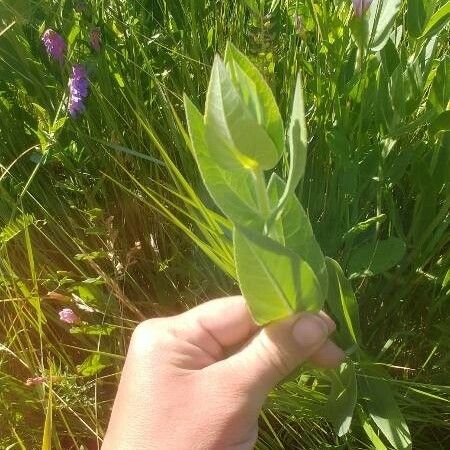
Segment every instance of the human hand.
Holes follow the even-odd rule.
[[[133,334],[102,450],[252,450],[257,438],[257,421],[261,407],[271,389],[306,359],[323,368],[334,368],[344,359],[344,352],[327,338],[335,330],[335,323],[324,313],[312,314],[306,313],[260,328],[253,321],[242,297],[238,296],[210,301],[177,316],[147,320],[138,325]]]

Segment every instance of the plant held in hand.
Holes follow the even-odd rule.
[[[249,60],[232,45],[227,45],[224,62],[217,56],[214,62],[206,100],[205,115],[201,114],[189,99],[185,97],[185,106],[193,150],[205,184],[213,199],[234,225],[233,239],[237,274],[240,286],[255,320],[261,325],[301,311],[319,311],[327,294],[328,278],[324,256],[313,234],[308,217],[295,194],[295,188],[303,176],[306,158],[307,137],[300,75],[297,80],[290,122],[285,133],[285,128],[273,94],[261,75]],[[273,171],[287,147],[290,155],[290,167],[287,181],[281,178]],[[272,171],[270,178],[266,179],[266,171]]]
[[[186,96],[184,100],[192,149],[204,182],[212,198],[233,224],[233,239],[236,271],[240,287],[255,321],[263,325],[298,312],[320,310],[325,301],[338,326],[333,338],[351,355],[330,377],[330,388],[326,414],[339,437],[349,432],[359,393],[364,400],[370,399],[364,411],[371,417],[395,449],[409,449],[411,441],[409,431],[387,382],[389,375],[377,369],[359,367],[359,361],[368,359],[361,345],[358,305],[350,283],[337,262],[324,256],[313,234],[310,222],[295,193],[295,189],[304,175],[307,146],[307,136],[301,78],[297,78],[290,120],[286,130],[272,92],[258,71],[249,60],[232,45],[227,45],[224,61],[217,57],[214,62],[206,99],[205,114],[201,113]],[[284,152],[289,152],[289,170],[286,181],[277,175],[275,168]],[[378,417],[388,417],[389,431]],[[361,381],[356,378],[356,366],[359,371]],[[365,9],[371,2],[364,2]]]

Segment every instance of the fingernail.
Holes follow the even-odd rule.
[[[323,311],[319,311],[318,315],[319,315],[322,320],[324,321],[327,326],[329,334],[332,334],[336,329],[336,325],[332,318],[326,313]]]
[[[294,338],[299,345],[306,348],[313,347],[325,341],[328,335],[328,328],[324,321],[317,316],[312,314],[308,314],[301,317],[295,324],[292,331]]]

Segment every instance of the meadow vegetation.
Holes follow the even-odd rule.
[[[272,392],[261,415],[258,449],[402,449],[437,450],[450,448],[450,255],[449,251],[450,157],[450,3],[443,0],[374,0],[370,6],[375,21],[366,28],[348,0],[85,0],[0,0],[0,449],[96,448],[101,444],[131,331],[144,318],[177,313],[210,298],[238,292],[231,240],[231,224],[212,201],[200,177],[186,125],[183,93],[203,112],[214,54],[223,54],[229,41],[249,57],[270,85],[286,124],[291,110],[297,73],[302,73],[309,141],[305,175],[296,192],[309,216],[316,238],[326,255],[339,261],[355,292],[359,307],[360,343],[365,356],[353,363],[359,388],[371,377],[375,392],[359,389],[357,397],[345,401],[352,405],[348,433],[337,430],[328,396],[334,373],[305,367]],[[51,29],[65,40],[56,50],[42,36]],[[274,171],[287,179],[288,155],[283,156]]]

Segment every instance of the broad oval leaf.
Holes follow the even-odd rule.
[[[406,253],[406,243],[399,238],[395,237],[390,237],[387,239],[365,244],[355,249],[351,254],[348,265],[348,270],[350,277],[363,276],[373,276],[384,272],[390,269],[399,263]]]
[[[319,282],[324,298],[326,297],[328,286],[328,276],[324,256],[320,247],[316,240],[308,217],[294,192],[292,192],[287,199],[278,216],[273,223],[270,236],[287,248],[297,254],[308,263],[313,270]],[[268,185],[268,191],[269,199],[272,205],[276,206],[286,187],[286,183],[275,173],[273,173]]]
[[[272,168],[277,164],[282,152],[277,148],[265,129],[259,124],[251,111],[244,102],[232,82],[230,75],[221,59],[217,56],[214,61],[207,95],[205,113],[205,133],[206,143],[215,159],[217,164],[228,170],[250,170],[261,169],[266,170]]]
[[[258,215],[258,207],[254,190],[253,178],[251,172],[247,170],[235,171],[227,171],[218,165],[215,160],[206,144],[203,116],[189,99],[185,95],[184,102],[188,127],[194,154],[204,183],[209,193],[217,205],[223,212],[227,216],[234,222],[246,226],[251,226],[262,227],[263,220]]]
[[[284,152],[285,142],[283,122],[275,99],[272,91],[257,68],[253,65],[251,61],[232,44],[228,42],[225,53],[225,63],[229,65],[231,71],[236,79],[235,85],[239,90],[246,104],[252,109],[258,111],[258,115],[257,120],[265,129],[277,148],[280,155]]]
[[[301,311],[319,311],[324,303],[319,283],[310,266],[296,254],[270,238],[248,229],[237,226],[234,230],[234,244],[236,271],[241,290],[247,302],[254,319],[258,324],[263,325]]]

